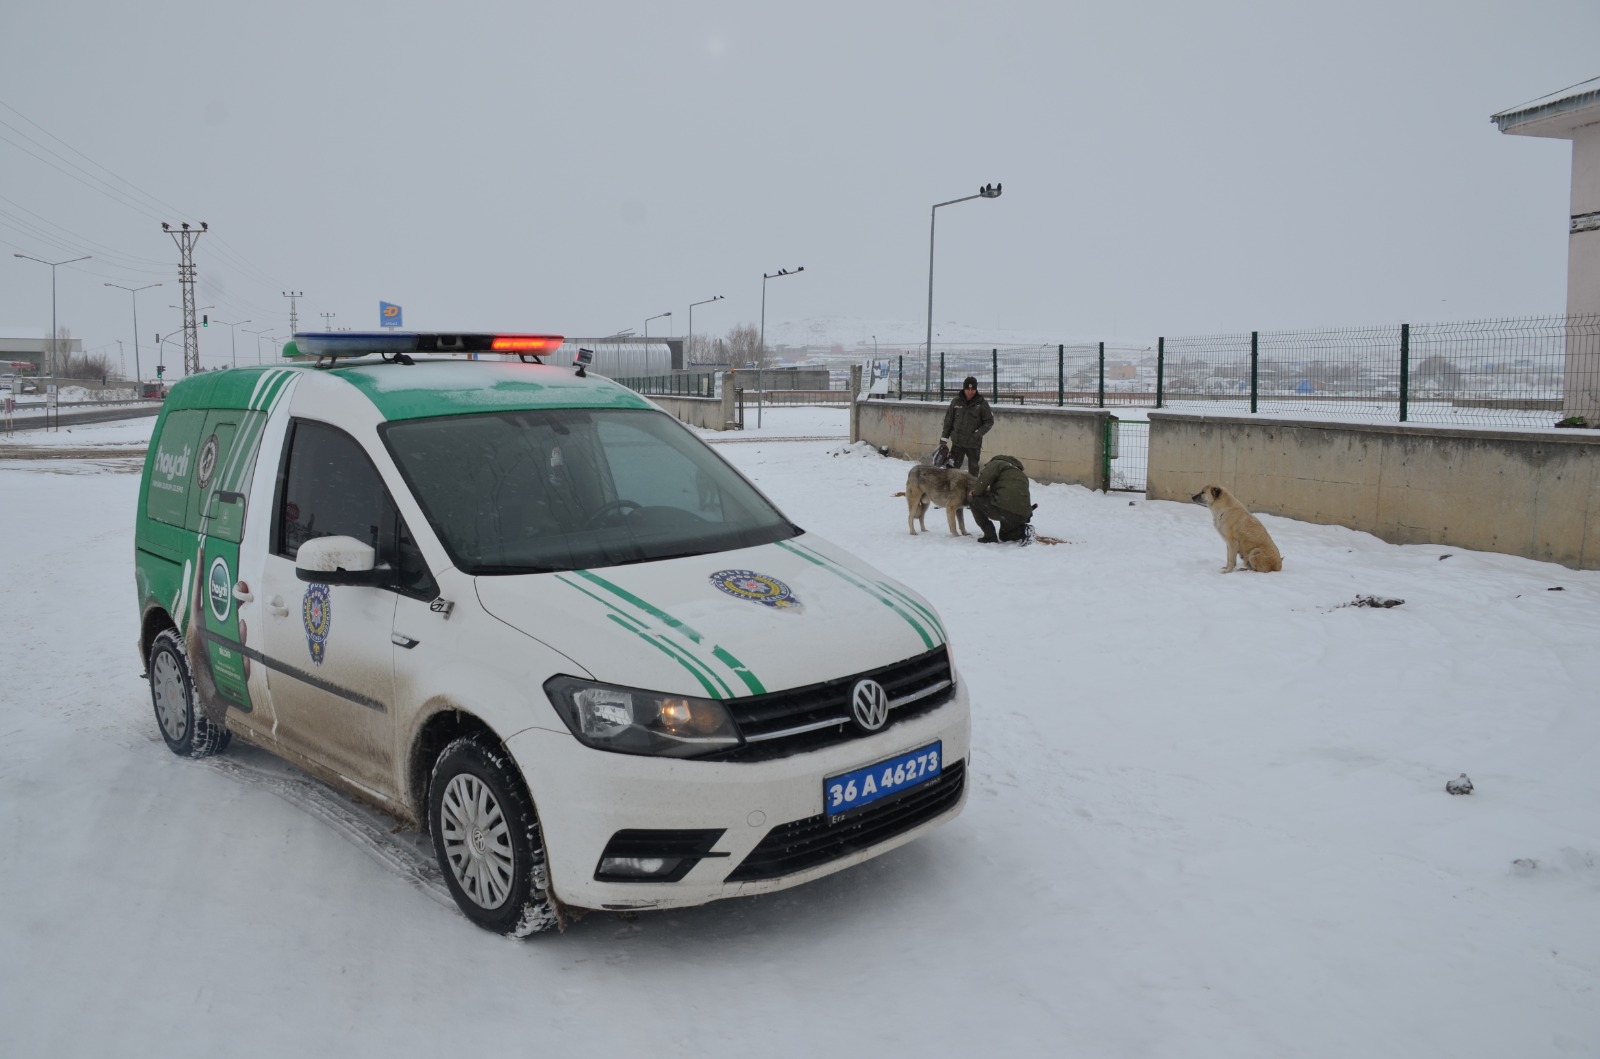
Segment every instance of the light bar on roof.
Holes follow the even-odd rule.
[[[491,350],[497,352],[516,352],[545,353],[552,352],[562,344],[564,339],[560,336],[513,334],[515,335],[497,335],[492,337]]]
[[[537,356],[552,353],[562,345],[564,336],[544,334],[459,332],[455,333],[383,331],[379,332],[303,332],[294,334],[292,344],[298,354],[325,360],[377,355],[388,357],[414,353],[444,353],[451,354],[500,353]],[[285,344],[285,355],[290,355],[290,344]]]

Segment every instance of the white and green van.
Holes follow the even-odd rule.
[[[562,343],[552,336],[389,333],[300,335],[284,351],[299,362],[192,375],[173,387],[154,429],[137,503],[136,564],[141,649],[160,732],[174,753],[201,758],[240,737],[430,832],[443,874],[463,913],[484,928],[519,936],[561,924],[573,910],[672,908],[779,889],[823,876],[895,848],[958,814],[965,800],[969,709],[938,615],[920,596],[795,524],[687,429],[636,393],[582,370],[538,362]]]

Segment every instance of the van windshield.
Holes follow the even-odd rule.
[[[503,412],[393,422],[382,429],[385,442],[417,500],[457,568],[474,575],[519,574],[611,566],[725,551],[787,539],[801,533],[765,497],[675,419],[656,410],[553,409]]]

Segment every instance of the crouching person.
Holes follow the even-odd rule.
[[[1031,518],[1033,510],[1028,479],[1019,460],[1009,455],[997,455],[985,463],[978,475],[978,483],[972,494],[969,507],[983,531],[978,543],[992,543],[1008,541],[1028,542],[1032,536]],[[994,525],[997,520],[999,524],[998,536]]]

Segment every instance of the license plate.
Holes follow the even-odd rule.
[[[940,775],[942,767],[942,741],[931,744],[853,771],[824,779],[823,791],[826,815],[830,818],[861,808],[883,798],[926,782]]]

